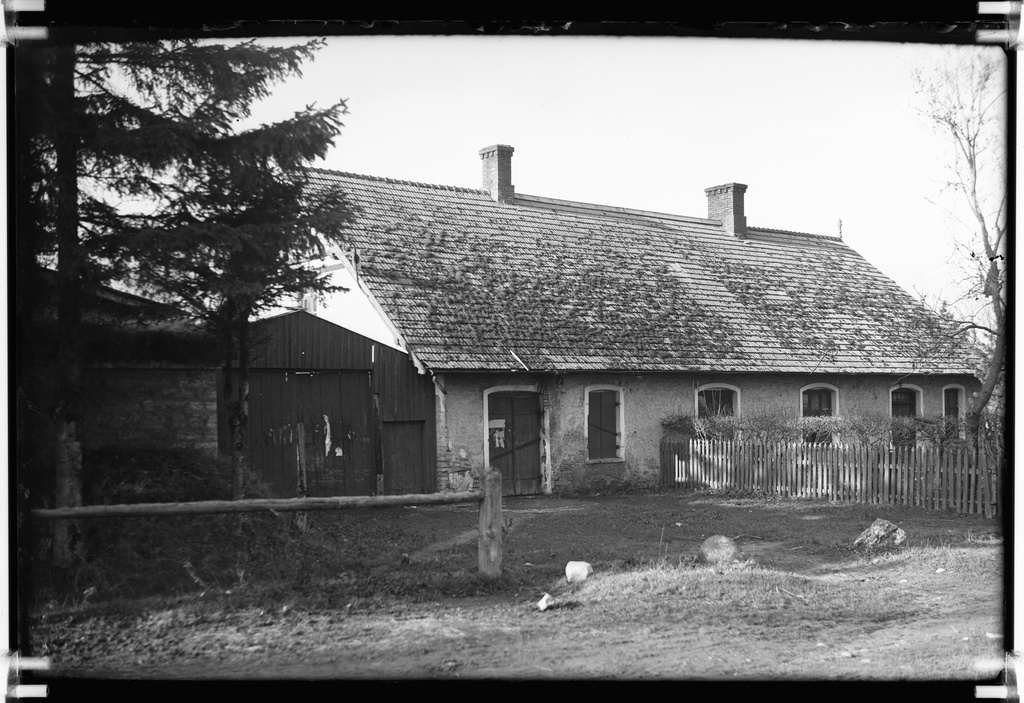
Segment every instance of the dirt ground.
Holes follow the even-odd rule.
[[[125,611],[55,611],[37,615],[35,637],[54,662],[50,683],[54,693],[73,687],[75,677],[147,680],[190,680],[509,679],[520,680],[595,679],[926,681],[996,682],[1003,665],[1003,595],[1001,523],[977,517],[916,509],[659,493],[622,496],[505,498],[504,513],[512,522],[506,537],[505,571],[516,576],[514,589],[427,601],[415,597],[390,599],[372,608],[352,606],[316,609],[229,607],[230,596],[223,596],[225,607],[192,609],[188,599]],[[815,608],[814,597],[782,589],[780,608],[769,613],[729,612],[710,615],[691,600],[676,596],[638,597],[594,588],[640,564],[691,562],[703,540],[714,533],[734,537],[751,565],[794,576],[823,589],[876,590],[897,605],[879,615],[857,616],[855,603],[837,613]],[[385,517],[372,510],[351,519],[402,520],[428,537],[418,551],[382,560],[379,570],[474,570],[477,537],[474,505],[396,509]],[[850,548],[853,539],[876,517],[887,518],[907,531],[905,546],[950,546],[912,559],[865,555]],[[595,567],[585,590],[564,584],[564,564],[579,558]],[[545,592],[555,595],[557,606],[541,612],[536,603]],[[962,560],[963,548],[982,559]]]

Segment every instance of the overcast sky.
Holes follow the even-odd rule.
[[[845,241],[909,292],[952,298],[951,237],[954,226],[935,203],[949,147],[915,111],[911,70],[935,64],[950,47],[903,43],[680,38],[574,37],[333,37],[300,79],[279,87],[259,118],[275,121],[310,103],[326,105],[345,98],[349,111],[335,149],[320,166],[348,172],[454,186],[481,187],[480,148],[497,143],[513,145],[513,184],[520,193],[703,217],[708,215],[704,188],[726,182],[747,183],[746,209],[748,225],[834,235],[841,229]]]

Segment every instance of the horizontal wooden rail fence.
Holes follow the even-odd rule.
[[[503,532],[500,471],[488,470],[481,479],[482,490],[450,493],[373,496],[351,496],[273,499],[246,499],[234,501],[209,501],[174,503],[148,503],[31,509],[31,518],[43,520],[129,517],[151,517],[181,515],[220,514],[272,511],[277,512],[300,512],[329,510],[468,503],[479,502],[479,571],[485,575],[496,576],[501,575],[503,552]]]
[[[661,447],[662,484],[670,487],[757,490],[775,495],[827,499],[832,501],[917,506],[925,508],[996,517],[1003,514],[1001,477],[1003,464],[999,458],[962,449],[944,450],[919,448],[848,446],[825,444],[763,444],[746,442],[692,439],[688,441],[663,441]]]
[[[484,491],[469,491],[461,493],[376,496],[317,497],[277,499],[245,499],[234,501],[223,500],[176,503],[149,503],[102,505],[41,509],[32,509],[32,516],[39,519],[125,517],[142,517],[234,513],[316,511],[361,508],[377,508],[419,505],[468,503],[482,501]]]

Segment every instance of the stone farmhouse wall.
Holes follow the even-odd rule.
[[[696,390],[708,384],[722,383],[739,389],[740,414],[780,411],[798,418],[802,412],[801,390],[809,385],[826,384],[836,389],[838,416],[885,415],[890,410],[890,389],[901,382],[920,389],[922,416],[939,415],[943,412],[943,388],[954,382],[964,386],[966,399],[977,387],[976,379],[964,377],[908,377],[855,375],[757,374],[586,374],[551,375],[510,373],[506,374],[447,374],[438,378],[438,490],[466,490],[478,484],[479,472],[486,462],[486,437],[484,419],[484,393],[491,388],[540,391],[545,417],[542,439],[545,493],[597,492],[605,489],[655,487],[660,479],[660,443],[664,433],[662,420],[673,415],[695,414]],[[622,460],[588,461],[587,454],[585,402],[588,389],[594,386],[621,388],[623,443]]]

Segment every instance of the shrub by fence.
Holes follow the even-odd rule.
[[[375,496],[349,496],[281,499],[214,500],[190,502],[125,504],[31,509],[31,519],[53,521],[121,517],[146,517],[180,515],[222,514],[269,511],[306,513],[310,511],[469,503],[479,503],[478,567],[482,575],[496,577],[502,574],[503,546],[503,532],[501,478],[500,471],[487,468],[481,478],[481,490],[453,493]]]
[[[662,484],[670,487],[757,490],[776,495],[826,499],[833,501],[917,506],[930,509],[982,514],[989,518],[1002,515],[1001,458],[960,448],[943,450],[907,447],[855,446],[801,443],[764,444],[734,441],[689,439],[679,441],[663,440],[661,447]]]

